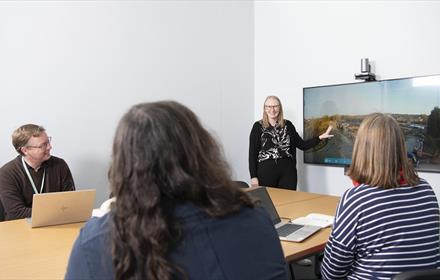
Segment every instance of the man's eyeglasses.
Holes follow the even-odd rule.
[[[265,107],[264,105],[265,109],[279,109],[280,105],[265,105]]]
[[[42,144],[38,146],[33,146],[29,145],[25,146],[28,148],[43,149],[43,150],[47,149],[47,148],[51,143],[51,141],[52,137],[48,137],[48,141],[43,143]]]

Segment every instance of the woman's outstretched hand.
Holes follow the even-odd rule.
[[[330,125],[327,129],[325,133],[321,134],[319,137],[320,140],[330,138],[334,136],[335,135],[331,135],[330,133],[333,127]]]

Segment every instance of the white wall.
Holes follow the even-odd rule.
[[[203,122],[222,142],[236,179],[248,180],[247,163],[248,135],[253,118],[253,58],[254,11],[252,2],[244,1],[77,1],[14,1],[0,4],[0,166],[16,156],[9,138],[13,130],[24,123],[42,124],[53,138],[53,154],[64,158],[70,166],[78,188],[94,188],[98,190],[97,205],[108,196],[107,170],[109,165],[112,139],[117,122],[125,111],[134,103],[168,99],[173,99],[181,102],[193,109]]]
[[[235,179],[248,180],[247,162],[248,134],[254,120],[260,118],[263,99],[268,94],[280,95],[286,110],[286,115],[302,133],[302,88],[306,86],[353,82],[353,74],[360,71],[360,58],[369,57],[379,79],[386,79],[440,73],[440,4],[432,1],[254,1],[68,1],[0,2],[0,165],[13,158],[15,153],[10,142],[10,135],[15,128],[24,123],[32,122],[45,125],[54,142],[53,154],[64,158],[69,164],[79,188],[98,188],[98,204],[109,194],[106,174],[110,159],[110,148],[115,127],[122,114],[132,105],[138,102],[172,99],[182,102],[194,110],[210,130],[214,132],[222,143],[233,170]],[[299,151],[298,160],[300,189],[339,195],[350,183],[341,168],[304,165]],[[435,188],[440,189],[440,174],[421,173]]]
[[[369,58],[379,79],[386,79],[434,74],[440,74],[440,3],[433,1],[256,1],[255,6],[255,119],[261,118],[262,106],[265,96],[275,94],[281,98],[286,111],[286,117],[295,124],[299,132],[303,133],[302,116],[302,87],[310,86],[354,82],[354,73],[360,72],[360,60],[365,57]],[[352,183],[344,176],[342,168],[307,165],[302,164],[302,151],[298,152],[299,185],[301,190],[339,195]],[[432,184],[440,199],[440,174],[432,173],[419,173]]]

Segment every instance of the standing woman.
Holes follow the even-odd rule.
[[[181,279],[287,279],[285,262],[278,236],[269,217],[263,208],[255,207],[248,196],[232,182],[228,165],[224,159],[220,148],[211,135],[203,128],[195,114],[186,107],[176,102],[166,101],[140,104],[132,107],[120,121],[114,138],[112,160],[109,176],[111,187],[116,200],[111,206],[111,211],[102,217],[89,220],[82,230],[73,247],[65,278],[70,279],[138,279],[158,280]]]
[[[317,145],[323,139],[329,138],[334,135],[328,135],[333,127],[329,126],[326,132],[314,138],[305,141],[300,137],[292,123],[288,120],[284,119],[282,105],[278,97],[274,96],[268,96],[264,102],[263,115],[262,120],[255,122],[251,131],[250,137],[249,154],[249,167],[252,186],[263,186],[278,187],[287,189],[296,190],[297,186],[296,153],[296,147],[304,151]]]
[[[390,115],[375,113],[364,119],[359,128],[353,149],[352,162],[347,174],[353,180],[354,186],[345,191],[339,203],[332,232],[327,243],[321,270],[323,279],[392,279],[394,275],[406,270],[432,269],[440,267],[439,234],[439,206],[434,192],[430,185],[418,176],[408,158],[403,134],[396,120]]]

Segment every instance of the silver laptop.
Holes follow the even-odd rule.
[[[319,226],[303,225],[299,225],[288,222],[282,222],[270,197],[265,187],[255,187],[247,190],[248,194],[257,201],[257,205],[260,204],[268,213],[277,231],[278,235],[281,240],[296,242],[300,242],[317,232],[320,228]]]
[[[81,222],[88,220],[91,216],[93,208],[96,193],[96,189],[89,189],[85,190],[82,190],[36,194],[33,195],[32,214],[31,218],[28,218],[32,228],[46,226],[63,224]]]

